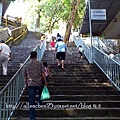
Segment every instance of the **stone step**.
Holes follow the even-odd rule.
[[[52,73],[54,80],[55,78],[59,78],[63,79],[64,77],[64,79],[69,77],[70,78],[85,78],[83,79],[87,78],[91,79],[92,78],[96,78],[107,79],[106,76],[99,74],[98,75],[94,74],[96,75],[90,74],[85,73],[87,74],[66,74],[62,75],[61,73],[59,74],[53,75]]]
[[[107,90],[105,91],[113,90],[113,87],[109,87],[105,86],[107,87],[103,87],[97,86],[99,87],[95,86],[97,87],[93,86],[95,87],[91,86],[92,87],[88,86],[57,86],[57,88],[56,88],[53,86],[49,86],[49,89],[52,90]]]
[[[60,118],[56,117],[36,117],[36,120],[80,120],[78,119],[83,120],[119,120],[120,118],[120,117],[87,117],[83,116],[85,117],[58,117]],[[27,117],[21,118],[13,117],[15,118],[11,118],[11,120],[29,120],[29,118]]]
[[[106,90],[101,90],[97,89],[99,90],[49,90],[50,94],[53,95],[120,95],[120,92],[116,90],[117,91],[113,90],[108,90],[110,91]],[[24,95],[27,95],[28,93],[28,92],[26,89],[24,92]]]
[[[73,76],[75,74],[89,74],[87,75],[91,74],[95,75],[96,74],[100,75],[99,74],[103,75],[103,74],[100,70],[88,71],[87,70],[85,71],[86,70],[73,69],[74,70],[70,69],[70,70],[65,68],[64,70],[61,70],[61,68],[57,69],[58,68],[54,69],[49,68],[52,73],[57,74],[62,73],[67,74],[71,74],[72,72]]]
[[[91,66],[93,65],[86,65],[72,64],[73,65],[69,64],[65,64],[65,68],[70,70],[71,68],[71,70],[76,69],[82,70],[80,69],[85,70],[101,70],[95,65]],[[56,68],[54,69],[58,68],[57,69],[61,68],[57,66],[57,62],[55,65],[55,63],[53,64],[48,64],[48,66],[52,69]]]
[[[50,99],[48,100],[55,100],[55,101],[59,100],[57,101],[61,100],[65,100],[70,101],[68,100],[72,101],[70,100],[77,101],[81,101],[79,102],[84,101],[86,101],[84,102],[89,101],[97,101],[95,102],[100,101],[104,101],[104,100],[109,102],[110,101],[114,102],[115,101],[120,101],[120,95],[51,95]],[[23,95],[20,100],[20,102],[24,101],[22,102],[28,102],[28,95]],[[36,100],[38,100],[38,95],[36,95]]]
[[[56,82],[54,82],[54,81],[50,80],[49,85],[51,85],[51,86],[64,86],[65,88],[66,86],[89,86],[89,87],[92,87],[93,86],[93,87],[97,87],[98,86],[98,87],[102,87],[102,86],[105,87],[105,86],[108,86],[108,87],[112,85],[109,84],[109,81],[107,82],[106,81],[102,81],[102,82],[100,80],[96,82],[95,82],[95,80],[88,81],[86,80],[86,81],[84,81],[83,82],[81,81],[80,82],[78,81],[78,82],[66,82],[66,83],[64,83],[63,82],[61,83],[61,81],[60,80]],[[112,86],[113,87],[113,86]],[[116,89],[116,88],[115,88]]]
[[[73,83],[82,83],[87,84],[87,82],[89,86],[89,83],[92,83],[90,82],[95,83],[108,83],[108,79],[107,81],[105,76],[100,78],[96,76],[97,77],[93,77],[89,78],[89,76],[84,77],[80,77],[74,76],[76,77],[70,77],[62,76],[60,77],[55,77],[49,78],[50,81],[56,83],[57,82],[58,83],[62,83],[60,84],[64,83],[65,84],[66,83],[67,85],[68,82],[72,84]]]
[[[101,71],[96,69],[92,70],[86,70],[82,69],[80,70],[79,68],[75,69],[74,68],[70,69],[69,70],[66,66],[63,72],[63,70],[61,71],[61,67],[57,68],[53,68],[49,67],[50,71],[58,73],[56,72],[61,72],[65,73],[70,72],[76,73],[75,72],[79,73],[77,72],[82,73],[88,72],[88,74],[91,73],[103,74],[102,73]]]
[[[100,116],[109,117],[120,117],[120,109],[118,108],[119,109],[115,108],[109,109],[110,108],[105,108],[101,109],[103,108],[88,109],[87,107],[85,108],[75,109],[74,107],[76,106],[70,106],[73,107],[73,110],[60,110],[56,108],[56,109],[47,110],[45,109],[46,110],[40,109],[36,109],[36,113],[37,117],[56,117],[57,115],[58,119],[60,117],[78,117],[76,118],[85,117],[102,117]],[[22,118],[30,116],[29,115],[29,111],[28,109],[24,109],[24,113],[23,110],[16,110],[13,115],[12,117],[20,116],[17,118]],[[59,105],[58,106],[59,108]]]
[[[87,79],[83,80],[70,81],[66,81],[66,82],[65,84],[65,79],[62,81],[59,80],[61,79],[56,80],[55,78],[55,80],[51,79],[53,80],[49,79],[50,83],[49,81],[49,85],[54,86],[58,85],[61,86],[68,86],[72,85],[73,86],[77,85],[78,87],[78,85],[81,86],[89,86],[89,87],[97,85],[95,86],[108,86],[109,88],[110,84],[109,81],[103,81],[105,80],[99,81],[101,80],[96,81],[96,79],[92,80],[93,79],[89,80],[89,78],[87,82]]]

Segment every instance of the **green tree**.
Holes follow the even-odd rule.
[[[31,24],[31,28],[34,28],[36,23],[36,18],[38,15],[39,12],[40,22],[40,30],[43,32],[47,32],[52,33],[53,30],[58,28],[59,26],[59,21],[62,21],[66,23],[67,24],[69,20],[70,20],[73,13],[72,9],[75,7],[71,6],[73,1],[74,1],[74,5],[76,1],[79,1],[77,0],[23,0],[27,4],[28,11],[26,11],[26,22],[27,24]],[[73,29],[78,28],[80,25],[82,20],[84,8],[85,6],[85,0],[81,0],[77,7],[75,14],[73,15],[74,17],[72,21],[72,23]],[[69,26],[68,24],[67,26]]]
[[[86,6],[85,1],[86,0],[81,0],[76,12],[76,13],[73,24],[73,29],[79,28],[80,24],[81,25],[83,19],[85,8],[85,4]]]
[[[40,16],[44,19],[45,19],[44,29],[46,29],[43,31],[48,31],[50,34],[52,31],[52,30],[59,27],[58,24],[61,19],[62,21],[67,23],[69,20],[71,15],[71,11],[72,7],[71,8],[72,1],[70,0],[44,0],[44,2],[42,2],[42,0],[41,0],[42,4],[43,8],[42,6],[43,10],[43,15]],[[84,11],[85,5],[85,0],[81,0],[80,3],[81,1],[80,5],[79,2],[76,10],[76,15],[75,13],[73,20],[74,18],[74,20],[72,24],[72,25],[74,29],[79,27],[80,23],[81,24]],[[76,0],[73,2],[75,3]]]
[[[43,13],[41,17],[44,18],[44,19],[46,23],[44,24],[45,26],[46,31],[49,31],[47,32],[52,33],[52,30],[58,27],[58,23],[62,18],[63,14],[60,13],[64,12],[64,7],[62,2],[60,1],[62,0],[47,0],[47,2],[42,3],[42,7],[43,5],[42,9]]]
[[[79,14],[83,14],[84,6],[83,2],[85,1],[79,0],[72,0],[71,7],[70,15],[66,26],[66,30],[65,34],[64,41],[66,44],[69,40],[69,36],[70,37],[72,27],[74,24],[74,28],[77,28],[79,23],[80,26],[81,15]]]

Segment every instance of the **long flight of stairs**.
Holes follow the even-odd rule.
[[[19,45],[15,46],[11,46],[12,58],[12,59],[13,60],[9,61],[8,66],[8,74],[7,76],[3,76],[1,63],[0,64],[0,91],[6,86],[9,81],[17,71],[27,58],[32,50],[38,45],[36,44],[40,44],[40,40],[35,36],[34,37],[34,32],[28,32],[28,34],[26,38],[24,38],[26,39],[22,41]]]
[[[48,89],[49,89],[51,96],[52,97],[48,100],[43,101],[43,105],[38,108],[36,108],[36,116],[37,114],[36,120],[120,120],[120,92],[110,84],[108,79],[106,77],[95,64],[89,64],[85,57],[82,61],[78,60],[77,50],[74,44],[75,43],[69,43],[68,49],[66,57],[65,68],[65,70],[62,70],[61,67],[57,67],[56,59],[53,53],[53,51],[48,45],[43,58],[42,62],[45,61],[48,63],[50,70],[52,74],[52,78],[49,78],[50,82]],[[29,120],[29,112],[28,95],[28,91],[26,88],[19,102],[18,108],[15,111],[12,116],[11,120]],[[37,102],[38,96],[36,96],[36,105],[38,105]]]

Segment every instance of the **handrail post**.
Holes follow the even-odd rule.
[[[8,15],[6,15],[6,21],[5,26],[7,26],[8,19]]]
[[[92,40],[92,27],[91,14],[91,7],[90,0],[89,1],[88,5],[89,3],[89,21],[90,33],[91,46],[91,63],[93,63],[93,53]]]
[[[0,107],[1,105],[0,110],[0,118],[2,118],[2,97],[0,97]]]

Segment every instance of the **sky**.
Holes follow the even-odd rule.
[[[17,0],[13,2],[12,1],[8,8],[6,12],[5,16],[8,15],[15,17],[22,17],[24,13],[25,12],[27,7],[26,8],[26,4],[21,1],[23,0],[21,0],[18,2]],[[89,0],[85,0],[86,2]]]
[[[22,2],[16,2],[18,1],[12,2],[11,2],[5,14],[5,16],[8,15],[15,17],[22,17],[22,16],[24,13],[27,7],[26,6],[22,1],[22,0],[20,1]]]

